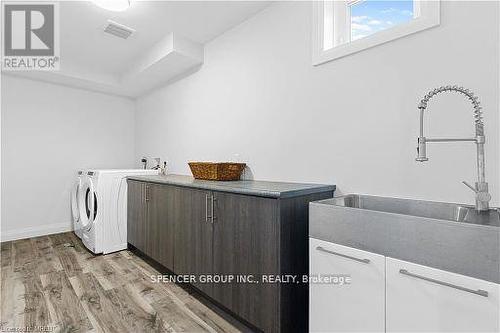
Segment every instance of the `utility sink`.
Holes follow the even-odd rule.
[[[487,211],[481,212],[476,211],[474,206],[438,202],[392,198],[353,194],[335,198],[330,200],[330,204],[338,206],[389,213],[444,220],[482,225],[500,227],[500,209],[496,208],[492,208]]]
[[[477,212],[473,206],[457,204],[353,194],[310,203],[309,235],[311,237],[375,253],[493,282],[500,283],[500,269],[499,265],[500,247],[500,210],[496,207],[484,212]]]

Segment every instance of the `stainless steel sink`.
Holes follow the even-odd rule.
[[[351,194],[331,199],[329,203],[333,205],[375,211],[421,217],[476,224],[500,227],[500,209],[496,208],[492,208],[486,211],[476,211],[474,206],[437,202],[383,197],[363,195]]]
[[[457,204],[353,194],[324,200],[310,203],[309,235],[311,237],[379,254],[493,282],[500,283],[500,210],[496,207],[483,212],[477,212],[473,206]]]

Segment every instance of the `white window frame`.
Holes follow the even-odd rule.
[[[365,37],[351,41],[351,19],[350,10],[351,6],[363,0],[326,0],[322,1],[312,1],[312,8],[313,11],[312,62],[314,66],[351,54],[418,32],[440,25],[440,0],[414,0],[414,19],[377,32]],[[331,48],[325,49],[325,45]]]

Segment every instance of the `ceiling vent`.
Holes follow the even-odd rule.
[[[135,30],[131,28],[121,24],[115,22],[111,20],[108,20],[108,25],[105,27],[104,32],[115,36],[120,38],[127,39]]]

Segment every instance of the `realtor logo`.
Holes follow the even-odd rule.
[[[37,3],[27,3],[18,2],[3,5],[4,22],[3,33],[3,49],[2,70],[55,70],[59,69],[59,29],[58,4],[41,2]]]

